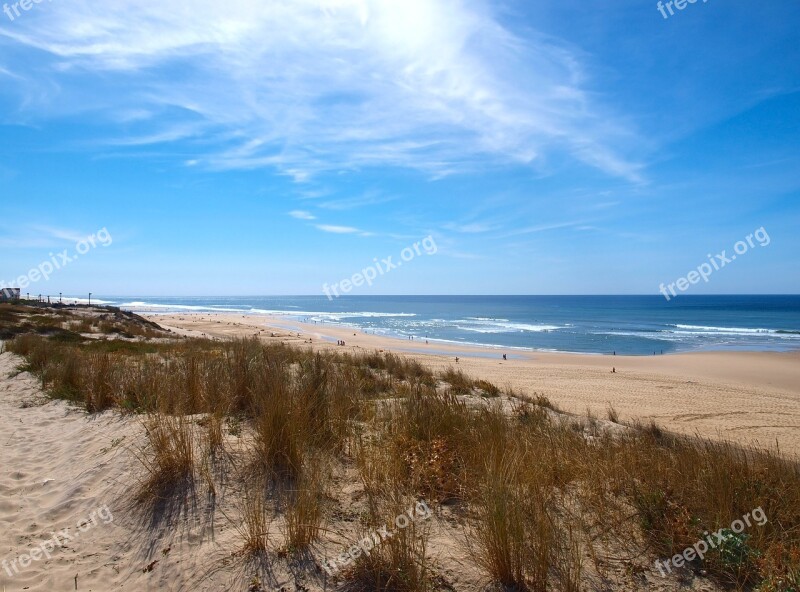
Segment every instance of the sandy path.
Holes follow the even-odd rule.
[[[741,443],[780,448],[786,454],[800,456],[800,352],[783,353],[763,352],[712,352],[635,357],[546,353],[524,353],[508,351],[509,361],[502,361],[503,350],[385,338],[338,326],[305,324],[277,317],[207,314],[149,315],[150,319],[179,333],[211,336],[221,338],[257,334],[263,339],[327,349],[354,351],[387,350],[414,357],[435,370],[455,366],[455,356],[459,357],[458,367],[475,378],[482,378],[525,394],[542,393],[567,411],[604,416],[610,403],[624,420],[654,420],[669,429],[686,434],[698,433],[706,437],[728,439]],[[342,338],[348,346],[342,348],[335,344]]]
[[[8,379],[21,359],[5,352],[0,355],[0,443],[2,450],[0,469],[0,563],[0,585],[4,590],[69,591],[80,590],[227,590],[230,574],[208,574],[210,564],[230,554],[231,545],[225,524],[216,525],[216,542],[202,520],[181,517],[178,528],[169,524],[164,513],[159,518],[133,507],[131,495],[142,468],[131,452],[141,444],[142,428],[137,419],[112,412],[91,416],[60,401],[50,402],[43,398],[37,382],[26,373]],[[40,559],[29,562],[23,557],[38,551]],[[142,571],[152,560],[158,560],[151,572]],[[54,532],[58,537],[59,547],[52,538]],[[42,552],[42,543],[51,557]]]
[[[6,378],[20,361],[14,355],[0,354],[0,432],[2,439],[3,461],[0,467],[0,560],[4,561],[0,575],[0,581],[7,590],[74,590],[76,573],[80,591],[95,586],[113,572],[117,563],[111,541],[120,537],[120,526],[113,521],[116,496],[111,494],[120,487],[115,481],[123,475],[108,470],[121,449],[109,450],[112,439],[129,436],[128,431],[111,417],[99,417],[89,422],[85,414],[72,410],[64,403],[44,403],[37,383],[27,374]],[[50,553],[26,566],[25,556],[38,547],[43,542]],[[76,525],[87,520],[86,532],[80,532]],[[56,546],[52,536],[55,531],[62,546]],[[86,559],[98,555],[104,556],[101,561]]]

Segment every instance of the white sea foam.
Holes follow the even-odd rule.
[[[339,320],[349,318],[379,318],[402,317],[415,317],[416,313],[394,313],[372,312],[367,311],[361,312],[336,312],[314,311],[293,311],[250,308],[250,313],[277,316],[306,317],[319,319],[334,320]]]
[[[334,312],[290,310],[264,309],[256,308],[244,305],[240,308],[233,308],[223,305],[199,305],[151,303],[143,301],[133,301],[118,305],[123,308],[154,312],[165,311],[210,312],[208,313],[220,312],[244,314],[279,316],[286,316],[295,318],[306,317],[319,321],[338,321],[353,318],[413,317],[416,313],[391,313],[364,311],[360,312]]]
[[[694,334],[713,333],[736,334],[743,335],[766,334],[777,334],[779,331],[762,328],[744,328],[728,327],[702,326],[678,324],[675,327],[682,330],[687,333]],[[678,334],[680,331],[676,331]]]
[[[468,319],[453,321],[455,328],[466,331],[491,334],[515,332],[544,332],[557,330],[565,328],[561,326],[538,324],[533,324],[503,321],[488,320],[472,321]]]
[[[505,322],[509,322],[509,320],[507,319],[502,318],[480,317],[467,317],[468,320],[485,321]]]
[[[167,304],[159,304],[137,301],[120,304],[119,307],[121,308],[152,312],[186,311],[199,312],[221,312],[246,313],[248,310],[230,308],[214,305],[189,305]]]
[[[63,296],[61,301],[65,303],[88,304],[89,303],[89,299]],[[110,301],[93,298],[91,300],[91,304],[106,305],[110,305],[114,304],[114,301]],[[51,302],[55,302],[55,298],[51,296]]]

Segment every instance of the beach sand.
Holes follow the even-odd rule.
[[[320,592],[342,589],[314,561],[279,552],[286,545],[278,522],[270,525],[270,550],[265,560],[249,560],[242,551],[243,542],[237,528],[241,522],[239,481],[218,477],[216,495],[209,495],[199,475],[195,490],[142,505],[135,497],[145,473],[139,459],[147,442],[141,417],[110,411],[92,415],[64,401],[50,399],[42,392],[39,381],[27,373],[15,371],[24,360],[11,353],[0,353],[0,429],[4,462],[0,463],[0,588],[5,591],[62,591],[159,590],[213,592],[221,591]],[[458,510],[445,505],[426,524],[430,530],[426,553],[451,591],[498,590],[470,556],[459,525],[463,518]],[[328,535],[313,545],[315,561],[333,558],[364,534],[359,518],[369,511],[356,468],[345,463],[332,478],[325,530]],[[602,580],[604,588],[628,592],[719,592],[723,589],[701,575],[688,579],[676,573],[663,578],[651,562],[638,562],[637,577],[631,577],[631,563],[617,562],[605,566]],[[236,455],[247,448],[247,441],[227,433],[225,450]],[[587,564],[587,576],[600,583],[599,575]],[[257,572],[266,579],[255,582]]]
[[[275,316],[197,313],[191,314],[143,315],[151,320],[179,333],[223,338],[258,335],[261,339],[342,351],[389,351],[416,359],[435,370],[456,366],[471,377],[483,379],[525,395],[542,394],[565,411],[582,414],[588,411],[605,419],[609,406],[613,406],[622,421],[653,421],[674,432],[780,449],[783,455],[800,457],[800,352],[704,352],[646,356],[620,356],[533,352],[474,347],[417,340],[409,341],[368,334],[355,329],[339,326],[303,323]],[[346,347],[337,346],[337,340],[345,340]],[[502,360],[502,353],[508,354],[508,361]]]
[[[36,378],[18,369],[23,359],[8,352],[0,354],[0,433],[3,439],[0,472],[0,586],[5,590],[199,590],[274,590],[322,592],[336,588],[320,567],[275,551],[286,546],[279,525],[271,527],[268,566],[252,563],[242,553],[239,482],[223,471],[212,496],[199,475],[196,491],[142,505],[135,496],[146,474],[140,461],[146,444],[142,417],[110,411],[92,415],[64,401],[48,399]],[[564,409],[582,414],[589,408],[602,417],[610,401],[625,420],[653,418],[670,430],[769,446],[777,440],[784,454],[799,453],[800,420],[798,354],[728,353],[688,354],[648,357],[598,356],[514,352],[503,362],[501,350],[388,339],[341,327],[301,324],[278,318],[180,314],[151,316],[154,321],[178,333],[223,338],[251,335],[301,346],[340,351],[394,351],[440,370],[454,365],[469,374],[528,395],[543,394]],[[495,590],[469,554],[459,531],[452,526],[461,522],[459,511],[443,504],[430,522],[429,556],[453,590]],[[326,531],[335,534],[315,543],[313,553],[318,560],[334,557],[361,533],[359,517],[368,511],[356,468],[347,462],[336,470],[331,483]],[[662,578],[652,563],[637,564],[637,577],[631,577],[633,563],[613,562],[604,567],[603,586],[617,591],[716,592],[722,589],[700,575],[688,580],[678,573]],[[231,432],[224,435],[227,454],[246,457],[249,441]],[[253,574],[265,572],[270,580],[254,587]],[[622,430],[621,426],[601,421],[607,429]],[[599,576],[588,566],[589,576],[599,584]],[[57,532],[59,545],[47,542]]]

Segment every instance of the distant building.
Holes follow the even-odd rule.
[[[20,299],[21,293],[19,288],[2,288],[0,291],[0,301],[16,300]]]

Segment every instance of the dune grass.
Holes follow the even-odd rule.
[[[390,353],[323,353],[250,339],[223,341],[184,339],[102,342],[66,339],[33,331],[15,335],[5,346],[26,359],[26,368],[40,378],[49,395],[84,405],[90,413],[112,408],[144,416],[148,443],[143,460],[147,473],[146,488],[160,492],[195,479],[199,455],[220,455],[233,425],[246,443],[247,470],[240,497],[242,542],[249,554],[273,550],[279,530],[288,549],[312,549],[327,533],[332,466],[356,468],[368,509],[365,530],[389,521],[407,501],[424,499],[435,508],[444,503],[458,511],[457,537],[489,581],[517,590],[579,590],[589,570],[603,576],[609,563],[625,557],[632,570],[652,569],[655,558],[669,558],[759,507],[769,522],[749,528],[687,567],[736,588],[773,592],[796,592],[800,563],[800,468],[773,451],[742,448],[728,443],[671,435],[655,425],[624,425],[611,407],[607,415],[615,430],[604,430],[605,419],[568,417],[543,395],[508,401],[497,387],[451,368],[438,375],[418,363]],[[430,559],[428,526],[414,525],[391,538],[338,575],[351,590],[419,591],[432,589],[436,571]],[[0,320],[22,314],[0,308]],[[272,530],[274,507],[281,527]]]
[[[160,414],[147,415],[144,422],[148,448],[140,457],[148,475],[143,485],[141,495],[156,498],[167,496],[173,491],[192,486],[195,474],[194,427],[191,421],[184,416],[171,416]]]

